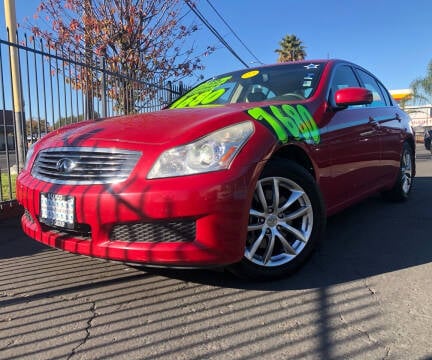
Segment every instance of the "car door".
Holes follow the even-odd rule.
[[[393,179],[399,168],[402,144],[401,140],[401,120],[404,115],[399,107],[394,102],[383,85],[373,76],[362,69],[357,68],[356,71],[363,86],[372,92],[373,96],[373,102],[367,106],[370,113],[370,118],[376,125],[380,147],[381,161],[381,165],[377,170],[377,180],[381,183],[389,179]]]
[[[338,109],[335,104],[334,97],[337,90],[347,87],[360,87],[360,82],[353,69],[350,65],[340,65],[335,68],[331,79],[329,92],[330,116],[323,135],[323,141],[329,146],[327,150],[331,157],[332,197],[335,201],[335,207],[342,206],[350,201],[360,197],[365,193],[365,189],[370,189],[377,178],[380,165],[380,148],[377,123],[371,117],[370,108],[364,105],[350,106],[344,109]]]

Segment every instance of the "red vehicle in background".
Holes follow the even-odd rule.
[[[185,94],[164,110],[158,112],[87,121],[64,127],[49,134],[35,144],[28,153],[26,166],[17,179],[17,198],[26,210],[21,223],[26,234],[47,245],[75,253],[133,263],[180,267],[225,266],[236,274],[253,279],[270,279],[290,274],[302,265],[323,236],[327,217],[377,192],[392,200],[405,200],[409,195],[415,173],[415,144],[409,118],[398,106],[382,83],[360,66],[341,60],[309,60],[231,72],[208,80]]]

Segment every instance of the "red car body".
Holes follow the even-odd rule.
[[[209,90],[204,88],[166,109],[158,112],[88,121],[64,127],[50,133],[34,145],[26,166],[17,179],[17,198],[26,210],[22,218],[22,227],[27,235],[49,246],[80,254],[134,263],[174,266],[207,266],[232,264],[241,261],[244,255],[251,206],[257,183],[267,163],[276,157],[289,160],[302,166],[311,174],[321,195],[324,206],[323,216],[330,215],[378,191],[391,190],[400,175],[401,154],[405,143],[411,146],[414,153],[414,140],[408,117],[387,94],[385,106],[371,107],[372,93],[359,85],[332,94],[330,90],[336,67],[344,66],[365,71],[356,65],[339,60],[301,62],[296,64],[305,68],[316,66],[320,68],[315,88],[308,98],[286,100],[275,97],[256,102],[241,101],[236,103],[219,105],[199,102],[208,93],[212,94],[223,85],[212,83]],[[201,173],[149,179],[149,173],[164,151],[191,143],[211,133],[245,121],[253,130],[227,168]],[[108,152],[124,151],[133,154],[135,161],[128,174],[119,181],[108,183],[53,181],[40,174],[34,174],[39,155],[46,150],[53,156],[55,149],[68,151],[55,158],[57,170],[67,164],[69,152],[97,153],[101,149]],[[43,220],[44,216],[58,218],[55,214],[42,215],[40,194],[44,194],[44,207],[53,205],[58,194],[62,207],[68,200],[73,204],[70,224]],[[239,78],[250,79],[269,68],[288,66],[284,64],[243,71]],[[303,84],[309,85],[309,78],[303,77]],[[296,128],[289,128],[300,118]],[[48,211],[60,211],[57,206]],[[416,172],[413,164],[410,175]],[[189,107],[191,100],[198,99]]]

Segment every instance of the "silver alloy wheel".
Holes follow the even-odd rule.
[[[406,150],[403,153],[401,164],[401,173],[402,177],[401,181],[402,185],[402,189],[405,194],[407,194],[410,190],[412,183],[412,175],[413,171],[412,164],[412,157],[410,151]]]
[[[245,257],[252,262],[260,266],[269,267],[281,266],[293,260],[305,247],[311,237],[313,226],[313,213],[312,204],[306,192],[296,183],[290,179],[279,177],[268,177],[259,180],[256,187],[252,204],[249,215],[248,235],[246,244]]]

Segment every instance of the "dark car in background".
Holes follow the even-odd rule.
[[[431,150],[432,131],[432,129],[428,129],[430,130],[425,130],[424,135],[424,145],[426,150]]]
[[[153,266],[194,267],[223,266],[242,276],[257,279],[269,279],[290,274],[304,263],[323,236],[327,217],[379,191],[392,200],[405,200],[410,193],[415,172],[415,141],[408,117],[377,78],[362,67],[343,60],[309,60],[247,69],[224,74],[202,83],[181,97],[163,111],[87,121],[51,132],[33,146],[28,154],[26,164],[17,181],[17,198],[25,210],[21,223],[26,234],[47,245],[79,254]],[[370,221],[380,221],[373,216]]]

